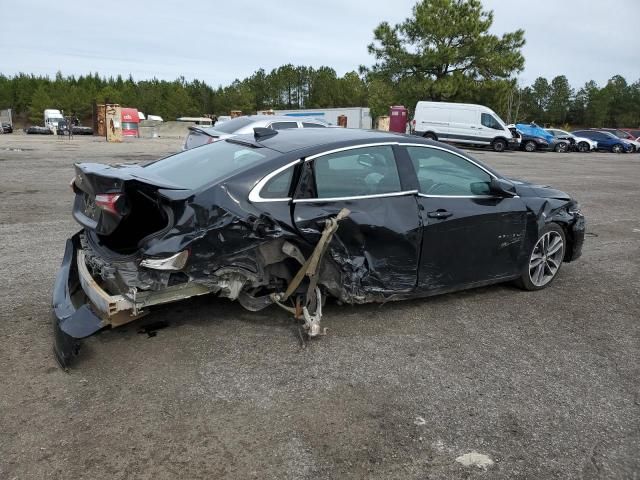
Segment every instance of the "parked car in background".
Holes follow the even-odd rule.
[[[470,145],[491,146],[494,151],[500,152],[510,148],[518,148],[518,139],[513,137],[510,130],[495,112],[485,106],[473,104],[423,101],[419,101],[416,106],[413,120],[411,122],[412,134],[434,140]]]
[[[563,130],[555,129],[551,128],[545,130],[552,135],[557,139],[565,139],[570,141],[571,145],[571,149],[576,151],[583,152],[597,151],[598,146],[597,141],[595,141],[585,137],[578,137],[568,132]]]
[[[2,134],[3,133],[13,133],[13,128],[11,124],[9,123],[4,123],[4,121],[1,125]]]
[[[209,293],[238,302],[249,311],[257,311],[275,304],[296,315],[308,337],[320,335],[323,299],[330,296],[343,303],[355,304],[419,298],[512,280],[525,290],[539,290],[551,285],[564,263],[580,258],[586,224],[578,203],[567,192],[508,178],[464,152],[448,145],[402,134],[342,128],[292,128],[279,131],[256,127],[253,134],[235,136],[143,165],[113,165],[85,163],[75,164],[73,217],[83,229],[68,239],[53,291],[54,352],[61,365],[67,366],[78,352],[80,338],[135,320],[150,307]]]
[[[93,128],[84,126],[71,124],[66,120],[61,120],[63,121],[59,121],[56,129],[57,135],[68,135],[70,128],[73,135],[93,135]]]
[[[640,141],[638,141],[629,133],[623,130],[619,129],[602,128],[597,130],[599,131],[608,132],[614,135],[619,138],[623,139],[631,143],[634,147],[633,152],[640,152]]]
[[[24,130],[26,134],[38,134],[49,135],[53,135],[53,131],[52,129],[48,127],[38,126],[31,126],[24,129]]]
[[[626,128],[619,129],[628,133],[636,140],[640,140],[640,129]]]
[[[209,143],[236,135],[251,133],[255,127],[270,128],[274,130],[278,130],[304,128],[328,128],[327,123],[321,120],[310,118],[272,115],[255,115],[237,117],[211,127],[207,127],[191,126],[183,146],[183,150],[188,150]]]
[[[569,152],[571,145],[571,140],[556,138],[550,133],[545,130],[534,123],[529,124],[516,124],[515,127],[521,136],[520,149],[529,152],[533,152],[537,150],[550,150],[561,153]]]
[[[633,151],[633,145],[625,140],[617,137],[609,132],[605,132],[594,130],[578,130],[570,132],[576,136],[588,138],[597,142],[599,150],[604,150],[616,153],[624,153]]]

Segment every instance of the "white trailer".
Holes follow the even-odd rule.
[[[281,115],[297,117],[307,117],[320,119],[333,125],[338,125],[338,117],[342,115],[347,116],[347,128],[372,129],[372,121],[369,108],[363,107],[345,107],[343,108],[304,109],[288,110],[278,110],[268,111],[276,115]]]
[[[3,109],[1,110],[0,111],[0,123],[5,124],[9,124],[7,125],[13,126],[12,119],[12,109]]]

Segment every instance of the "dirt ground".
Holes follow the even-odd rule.
[[[118,162],[150,160],[180,149],[180,139],[131,140],[121,144],[106,144],[100,139],[80,137],[71,140],[17,134],[0,136],[0,367],[0,479],[164,479],[187,478],[295,479],[320,478],[446,479],[456,478],[527,479],[640,479],[640,187],[640,155],[473,152],[479,158],[510,176],[551,184],[578,197],[589,224],[583,259],[564,266],[553,287],[539,292],[525,292],[502,285],[426,299],[375,306],[342,306],[328,302],[324,323],[329,334],[301,349],[292,320],[276,307],[254,314],[229,301],[205,297],[157,309],[145,320],[86,339],[77,365],[66,374],[54,363],[49,312],[52,286],[66,240],[78,228],[70,216],[73,162]],[[145,321],[169,323],[154,336],[140,331]],[[465,465],[455,459],[475,451],[485,466]]]

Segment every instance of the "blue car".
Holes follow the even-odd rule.
[[[567,139],[556,138],[550,133],[545,130],[534,123],[526,124],[519,123],[514,126],[521,137],[520,149],[529,152],[533,152],[537,150],[550,150],[563,153],[569,151],[570,143]]]
[[[598,150],[604,150],[616,153],[632,152],[634,150],[634,146],[630,143],[623,139],[619,138],[608,132],[589,130],[581,130],[570,132],[576,136],[585,137],[598,142]]]

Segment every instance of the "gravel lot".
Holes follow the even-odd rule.
[[[152,159],[180,149],[179,139],[134,140],[111,145],[93,137],[60,138],[0,134],[0,270],[3,274],[0,319],[0,478],[164,479],[187,478],[352,478],[419,479],[482,478],[501,479],[640,478],[640,299],[640,155],[473,152],[476,156],[507,174],[556,186],[575,195],[583,205],[589,229],[582,260],[565,266],[552,288],[532,293],[501,285],[428,299],[370,306],[327,305],[324,323],[330,334],[301,349],[292,321],[277,307],[251,314],[232,302],[205,297],[159,309],[143,321],[166,321],[170,324],[153,336],[139,333],[142,321],[85,340],[81,359],[68,374],[57,368],[52,354],[49,309],[52,283],[62,256],[65,239],[78,229],[70,215],[72,164],[77,161],[116,162]],[[487,456],[494,464],[467,467],[455,459],[472,451]]]

